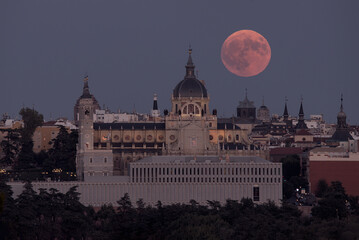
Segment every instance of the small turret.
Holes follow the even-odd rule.
[[[337,125],[336,130],[332,137],[332,141],[340,142],[344,142],[349,140],[353,140],[353,138],[350,134],[348,128],[348,126],[346,122],[346,115],[344,111],[343,110],[343,96],[341,96],[341,102],[340,111],[337,116]]]
[[[157,104],[158,97],[157,99],[157,94],[154,94],[153,103],[153,107],[151,111],[151,116],[154,117],[158,117],[160,116],[160,112],[158,108],[158,102]]]
[[[283,116],[284,121],[287,121],[289,117],[287,106],[287,98],[285,98],[285,106]]]

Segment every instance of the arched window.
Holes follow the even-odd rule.
[[[191,114],[200,115],[201,113],[200,107],[195,104],[190,103],[190,104],[184,106],[183,109],[183,114],[187,114],[189,115]]]

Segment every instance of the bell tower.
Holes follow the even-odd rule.
[[[75,107],[78,127],[79,129],[79,135],[77,148],[76,163],[76,170],[79,181],[80,180],[86,181],[90,178],[94,176],[113,176],[113,155],[112,150],[106,149],[94,149],[94,131],[93,127],[94,121],[94,115],[95,111],[99,108],[98,104],[95,98],[90,93],[88,85],[88,77],[84,77],[84,82],[83,93],[78,100]]]
[[[83,94],[82,95],[79,100],[78,105],[78,117],[79,137],[78,150],[81,152],[88,150],[93,150],[93,115],[95,111],[96,106],[94,106],[94,102],[92,96],[89,91],[88,82],[88,77],[85,77],[84,82]]]

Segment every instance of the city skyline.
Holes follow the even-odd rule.
[[[111,1],[104,3],[93,1],[66,2],[60,3],[35,1],[14,3],[10,1],[0,3],[1,27],[5,37],[0,40],[2,51],[0,58],[0,77],[3,91],[0,97],[0,112],[16,117],[22,106],[33,107],[48,119],[63,116],[73,119],[73,107],[82,90],[83,78],[88,73],[91,93],[95,95],[101,106],[106,105],[113,111],[120,110],[130,112],[135,108],[137,112],[149,113],[152,106],[153,93],[157,93],[160,110],[170,109],[170,96],[176,84],[183,79],[189,43],[193,49],[192,57],[200,79],[205,80],[210,98],[210,109],[217,109],[219,116],[234,116],[239,101],[244,99],[246,87],[250,101],[254,101],[257,108],[262,104],[262,97],[272,113],[282,114],[287,95],[289,115],[297,116],[302,95],[305,116],[323,113],[326,122],[335,123],[340,104],[340,96],[344,94],[344,110],[348,117],[349,124],[359,124],[359,113],[356,109],[359,71],[357,67],[359,62],[358,32],[353,30],[359,26],[359,17],[356,13],[359,4],[353,1],[346,3],[331,1],[306,1],[294,4],[283,1],[272,2],[260,1],[231,1],[226,5],[213,2],[182,2],[169,3],[164,1],[148,2],[130,2],[122,3]],[[226,70],[221,61],[220,50],[225,39],[232,33],[242,29],[256,30],[267,39],[272,49],[272,58],[266,70],[257,76],[248,78],[238,77]]]

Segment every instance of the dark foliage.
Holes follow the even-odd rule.
[[[79,194],[76,187],[71,188],[68,192],[64,194],[55,189],[39,189],[38,193],[33,190],[31,183],[26,183],[23,192],[17,199],[13,200],[11,188],[4,183],[0,181],[0,195],[4,196],[3,210],[0,214],[0,224],[1,236],[5,239],[110,239],[227,239],[336,239],[354,239],[359,233],[359,218],[354,210],[358,204],[358,198],[352,197],[353,206],[351,212],[341,210],[343,206],[341,201],[347,197],[344,190],[339,182],[332,183],[326,194],[325,201],[320,206],[325,210],[313,210],[325,215],[316,215],[312,218],[301,216],[301,211],[295,206],[284,203],[280,207],[271,202],[256,204],[250,199],[242,199],[240,202],[228,199],[224,204],[216,201],[208,201],[208,206],[203,206],[193,200],[186,204],[163,205],[160,201],[154,207],[146,205],[141,198],[134,205],[127,193],[120,199],[116,208],[111,205],[103,205],[97,212],[91,207],[86,207],[79,202]],[[333,212],[333,208],[338,210]]]
[[[5,138],[1,141],[0,146],[4,155],[0,160],[0,166],[13,165],[18,156],[20,149],[20,135],[19,131],[10,129],[10,130],[5,131],[7,132]]]
[[[76,154],[76,146],[78,139],[78,134],[76,130],[69,132],[63,126],[59,126],[59,132],[56,138],[51,140],[52,148],[48,151],[42,151],[38,153],[33,153],[33,143],[32,139],[35,129],[43,124],[43,116],[34,109],[26,108],[22,108],[20,114],[24,122],[24,127],[16,130],[6,130],[7,132],[5,139],[0,144],[0,146],[5,154],[0,160],[0,166],[13,166],[6,176],[9,179],[21,180],[25,181],[44,180],[51,178],[54,180],[60,180],[64,181],[69,180],[76,180],[76,166],[75,162]],[[58,171],[53,171],[55,169]]]
[[[76,172],[76,165],[75,161],[76,157],[76,147],[78,136],[77,131],[71,131],[71,133],[68,132],[65,127],[61,126],[59,132],[56,138],[52,140],[53,147],[48,151],[48,161],[46,164],[47,171],[56,168],[60,168],[64,171],[71,172]]]
[[[345,192],[345,190],[341,183],[341,182],[336,181],[331,183],[331,185],[324,194],[323,198],[319,201],[319,205],[312,209],[312,215],[319,218],[324,219],[335,219],[333,218],[342,219],[348,216],[349,205],[349,201],[348,203],[349,198]]]
[[[297,189],[299,190],[303,188],[307,189],[308,185],[308,180],[301,176],[300,157],[297,155],[290,155],[286,157],[281,159],[283,172],[283,195],[284,199],[288,199],[290,198],[296,193]]]
[[[317,197],[321,198],[325,196],[325,195],[328,191],[329,186],[328,185],[326,181],[322,179],[318,181],[318,184],[316,193],[315,193]]]
[[[296,176],[300,176],[300,159],[298,155],[290,155],[286,157],[282,159],[281,159],[283,171],[283,176],[285,180],[289,181],[291,177]]]

